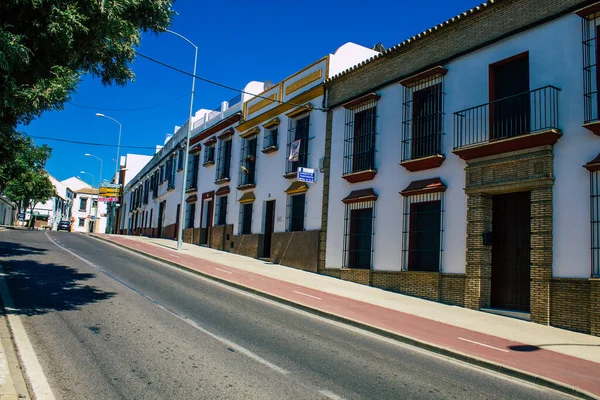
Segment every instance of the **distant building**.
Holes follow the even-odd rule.
[[[15,214],[16,210],[16,206],[5,197],[0,195],[0,225],[14,225],[16,218]]]
[[[90,232],[105,233],[107,222],[107,208],[106,203],[98,202],[98,188],[94,188],[79,178],[75,177],[71,177],[61,182],[62,184],[67,185],[74,192],[73,200],[70,212],[70,220],[72,224],[72,231],[77,232]],[[95,218],[97,216],[97,224]]]
[[[73,196],[72,190],[49,174],[48,176],[55,189],[55,196],[44,203],[39,203],[35,204],[25,217],[26,221],[31,218],[31,212],[35,217],[35,227],[47,226],[51,229],[56,230],[58,223],[63,220],[69,220],[71,213],[71,207]]]

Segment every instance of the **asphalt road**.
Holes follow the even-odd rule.
[[[0,232],[0,259],[16,309],[9,312],[21,315],[25,328],[56,399],[421,399],[564,399],[569,397],[550,390],[508,378],[329,321],[216,283],[76,233],[7,230]]]

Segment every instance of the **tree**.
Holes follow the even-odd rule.
[[[13,180],[18,178],[27,172],[38,172],[43,171],[47,160],[51,154],[51,148],[45,145],[41,146],[35,145],[31,138],[19,133],[15,133],[14,140],[4,142],[0,149],[0,187],[0,193],[4,192],[8,184]]]
[[[122,85],[133,79],[134,75],[128,65],[135,57],[134,47],[139,45],[141,33],[148,31],[158,33],[163,31],[169,26],[174,13],[171,9],[173,0],[2,0],[0,4],[0,77],[1,95],[0,120],[10,124],[26,123],[44,111],[60,109],[75,89],[82,74],[90,73],[101,78],[104,84],[114,83]]]
[[[104,85],[114,84],[123,85],[135,77],[129,66],[135,56],[134,46],[139,45],[141,33],[149,31],[156,33],[163,31],[170,25],[174,12],[170,9],[174,0],[0,0],[0,143],[5,144],[19,136],[15,130],[18,124],[26,124],[46,111],[63,109],[64,104],[75,90],[83,74],[91,74],[100,78]],[[5,161],[0,153],[0,165]]]
[[[18,214],[32,207],[32,214],[34,206],[38,203],[44,203],[56,195],[55,189],[46,172],[44,171],[27,171],[19,176],[17,179],[14,179],[7,185],[5,193],[9,200],[17,204],[17,210]]]

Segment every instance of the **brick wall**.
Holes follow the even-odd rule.
[[[209,236],[209,247],[220,250],[229,251],[231,246],[231,239],[233,236],[233,225],[232,224],[228,225],[215,226],[211,227],[208,234]]]
[[[553,278],[551,282],[551,294],[550,321],[553,326],[590,334],[590,281],[586,279]]]
[[[258,258],[259,254],[261,253],[262,241],[262,234],[247,234],[245,235],[233,235],[231,242],[233,243],[230,249],[232,253],[246,256],[254,258]]]
[[[590,295],[589,299],[590,311],[590,333],[596,336],[600,336],[600,279],[590,279]]]
[[[465,274],[441,274],[440,287],[440,297],[439,301],[443,303],[455,305],[464,306],[465,302]]]
[[[341,270],[339,269],[325,268],[321,268],[323,269],[319,269],[318,272],[319,274],[337,278],[341,278]]]
[[[420,71],[439,65],[459,56],[487,45],[497,40],[556,15],[564,15],[590,2],[579,0],[502,0],[488,5],[470,15],[464,16],[438,30],[433,31],[370,62],[326,84],[328,93],[328,107],[336,106],[356,97],[415,74]]]
[[[344,268],[340,270],[340,278],[343,280],[349,281],[365,285],[370,285],[371,279],[371,270],[357,269],[348,269]]]
[[[271,260],[275,263],[300,269],[313,272],[317,272],[317,268],[319,260],[319,249],[320,231],[299,231],[297,232],[277,232],[272,234],[271,253]]]
[[[439,300],[440,286],[440,273],[430,272],[413,272],[405,271],[401,272],[381,271],[373,271],[372,280],[372,285],[384,289],[396,291],[401,293],[437,301]]]
[[[192,235],[192,243],[198,245],[199,245],[200,241],[200,228],[193,228]]]
[[[187,228],[183,230],[183,242],[191,244],[193,241],[193,228]]]

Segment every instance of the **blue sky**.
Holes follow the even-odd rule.
[[[473,0],[430,0],[426,2],[392,1],[369,3],[357,0],[339,0],[323,2],[293,3],[285,1],[216,1],[178,0],[173,7],[177,14],[170,29],[187,37],[199,47],[198,75],[242,89],[247,82],[269,80],[276,83],[350,41],[368,47],[380,42],[387,48],[477,5]],[[21,129],[31,135],[101,143],[117,143],[118,125],[108,119],[95,117],[98,111],[117,119],[123,126],[121,145],[153,147],[164,142],[165,136],[173,132],[174,126],[183,124],[188,116],[191,78],[139,57],[132,65],[137,80],[123,87],[103,87],[99,80],[88,76],[84,77],[76,93],[63,111],[47,113]],[[104,163],[103,177],[109,179],[115,168],[116,148],[81,145],[35,139],[38,144],[49,144],[54,150],[47,166],[48,172],[60,180],[79,175],[81,170],[92,173],[98,183],[99,161],[83,155],[90,153],[102,158]],[[181,39],[166,33],[159,36],[145,34],[138,51],[184,70],[192,72],[194,49]],[[197,81],[194,111],[203,108],[214,109],[223,101],[235,97],[237,93]],[[152,150],[121,149],[121,153],[153,154]],[[80,176],[91,183],[89,175]]]

